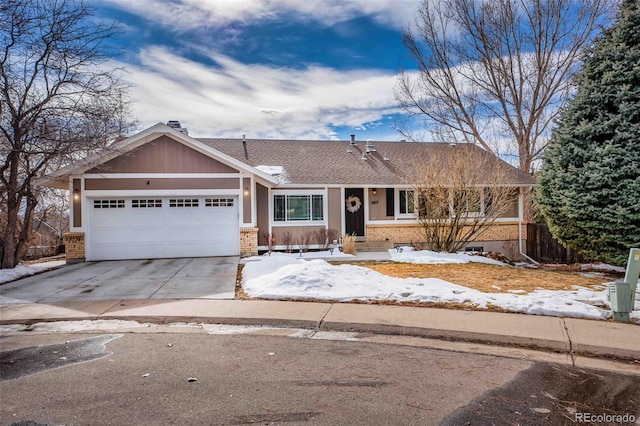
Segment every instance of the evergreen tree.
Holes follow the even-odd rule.
[[[640,247],[640,0],[623,0],[615,23],[603,32],[592,48],[576,80],[577,93],[560,115],[545,154],[536,192],[536,199],[553,235],[564,243],[573,246],[592,259],[623,265],[627,259],[629,247]]]

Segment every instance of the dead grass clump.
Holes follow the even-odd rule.
[[[456,264],[421,264],[399,263],[359,262],[359,266],[367,267],[386,275],[402,278],[437,278],[488,293],[503,293],[509,291],[522,291],[528,293],[537,289],[558,290],[571,290],[576,286],[591,288],[597,288],[605,283],[603,279],[586,277],[573,273],[501,266],[478,263]]]
[[[349,254],[355,255],[356,253],[356,249],[355,245],[356,241],[356,236],[354,235],[344,235],[343,238],[342,248],[344,253]]]

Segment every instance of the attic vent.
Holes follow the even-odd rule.
[[[373,152],[377,151],[376,150],[371,140],[369,138],[366,143],[365,150],[368,153]]]
[[[349,136],[351,136],[350,145],[356,145],[355,136],[353,133],[352,135]]]
[[[166,125],[174,129],[183,133],[188,134],[188,130],[187,129],[182,127],[179,121],[175,120],[169,120]]]

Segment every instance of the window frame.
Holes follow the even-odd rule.
[[[321,225],[327,223],[327,195],[325,190],[298,190],[294,191],[284,190],[276,190],[271,192],[270,201],[271,206],[270,213],[270,222],[275,226]],[[298,219],[293,219],[288,214],[290,197],[308,198],[308,218]],[[283,197],[284,205],[284,216],[281,218],[277,218],[278,206],[282,201],[277,201],[277,197]],[[318,200],[321,202],[319,210],[316,203]],[[318,211],[322,218],[316,219],[313,217],[318,217]]]
[[[415,206],[415,196],[416,192],[414,188],[398,188],[396,191],[397,196],[396,201],[396,218],[417,218],[418,216]],[[411,198],[411,210],[409,213],[408,211],[402,212],[401,208],[403,204],[403,193],[409,193],[409,192],[413,194]],[[405,207],[409,207],[409,199],[404,203]]]

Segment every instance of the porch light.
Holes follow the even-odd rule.
[[[244,195],[247,196],[249,195],[249,189],[250,188],[246,187],[244,189]]]
[[[377,194],[377,190],[378,189],[374,188],[372,190],[372,195],[376,196]]]

